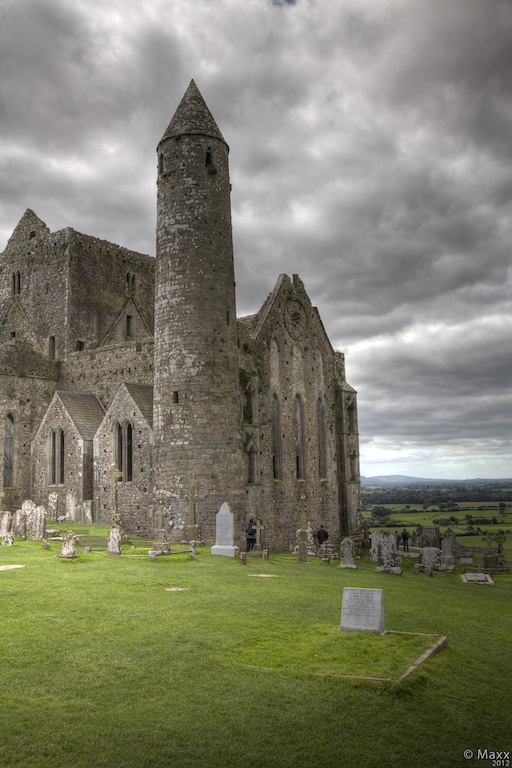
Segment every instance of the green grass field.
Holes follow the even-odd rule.
[[[489,532],[492,538],[501,530],[505,531],[506,540],[503,547],[507,561],[512,562],[512,504],[508,504],[503,514],[491,502],[461,502],[458,509],[442,510],[436,508],[414,513],[407,510],[405,504],[384,504],[380,505],[390,510],[390,521],[393,525],[384,527],[387,531],[401,530],[405,525],[411,532],[419,526],[427,527],[436,525],[434,520],[455,517],[457,521],[451,521],[450,526],[444,525],[439,526],[441,532],[445,531],[449,526],[459,538],[459,543],[463,546],[469,546],[480,547],[485,546],[485,537],[483,533],[479,534],[468,535],[468,524],[472,521],[465,518],[467,514],[471,514],[473,519],[482,518],[491,519],[495,516],[498,522],[479,525],[483,532]],[[376,531],[381,530],[382,526],[376,524],[371,530]],[[368,519],[372,517],[369,510],[363,514]],[[483,507],[480,511],[477,507]],[[493,546],[497,546],[494,541]]]
[[[148,560],[141,549],[126,547],[121,558],[109,558],[101,552],[86,553],[78,546],[76,560],[59,559],[60,544],[45,552],[38,542],[18,541],[0,550],[0,565],[21,564],[23,569],[0,571],[2,672],[1,676],[0,763],[3,768],[60,768],[239,767],[288,768],[362,766],[368,767],[490,765],[476,759],[478,749],[501,751],[511,749],[512,659],[510,655],[512,575],[495,576],[496,587],[463,584],[460,571],[431,578],[415,572],[411,561],[405,563],[402,577],[374,573],[374,566],[362,559],[356,572],[323,565],[317,560],[301,565],[293,555],[272,554],[266,563],[258,552],[249,555],[246,567],[234,559],[210,556],[209,549],[199,549],[195,561],[185,554]],[[339,632],[343,586],[383,588],[387,635]],[[368,681],[347,676],[356,675],[396,678],[439,636],[448,635],[448,646],[429,659],[402,683]],[[71,526],[89,535],[81,540],[105,549],[107,529],[94,526]],[[462,757],[466,748],[476,752],[473,761]],[[431,638],[394,632],[431,634]]]

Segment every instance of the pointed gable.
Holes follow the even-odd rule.
[[[31,209],[27,209],[14,230],[7,244],[6,250],[15,245],[22,242],[28,242],[36,238],[44,237],[50,234],[50,230],[47,226]]]
[[[153,428],[153,387],[154,386],[127,382],[123,382],[124,386],[133,399],[138,408],[150,427]]]
[[[62,391],[58,391],[56,394],[60,399],[82,438],[86,440],[92,440],[104,417],[105,413],[101,404],[95,395],[90,394]]]
[[[272,330],[280,326],[285,328],[288,335],[296,342],[305,342],[309,337],[312,343],[321,343],[329,352],[333,353],[332,346],[326,333],[317,308],[312,305],[303,283],[299,276],[295,274],[291,278],[287,275],[281,273],[273,290],[264,303],[260,311],[252,322],[253,327],[252,336],[253,341],[257,342],[272,334]]]
[[[162,138],[160,143],[169,138],[181,135],[189,134],[210,136],[226,143],[197,86],[192,79],[173,117]]]

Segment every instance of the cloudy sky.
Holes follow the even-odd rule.
[[[395,473],[437,478],[512,477],[512,4],[505,0],[185,0],[0,0],[0,251],[26,208],[31,207],[53,231],[67,226],[154,255],[156,147],[191,78],[195,79],[229,145],[239,316],[257,311],[281,272],[300,274],[335,347],[346,352],[348,381],[358,390],[362,473],[368,476]]]

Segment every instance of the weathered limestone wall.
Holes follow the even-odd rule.
[[[30,498],[31,482],[30,445],[44,414],[52,398],[57,382],[57,374],[58,366],[33,350],[27,342],[15,340],[0,347],[0,472],[3,472],[4,460],[5,434],[6,417],[11,414],[14,424],[13,465],[13,485],[4,487],[3,508],[14,512],[24,500]]]
[[[237,338],[228,159],[228,149],[195,86],[191,86],[158,148],[159,161],[157,217],[157,257],[156,280],[154,425],[155,443],[155,509],[161,506],[181,523],[187,520],[190,492],[198,495],[196,511],[204,540],[215,542],[215,515],[225,500],[242,519],[245,502],[241,437],[241,408],[238,378]]]
[[[59,399],[54,399],[41,424],[32,443],[32,456],[33,478],[31,497],[36,504],[48,507],[48,498],[50,494],[57,494],[59,515],[66,514],[66,506],[68,494],[72,494],[76,504],[82,504],[84,500],[84,442]],[[56,483],[52,484],[50,474],[50,454],[49,433],[51,429],[57,430],[60,426],[64,430],[65,472],[65,483],[61,484],[58,477]],[[90,459],[92,466],[92,455]]]
[[[1,256],[0,293],[3,323],[0,344],[13,338],[29,340],[38,351],[48,355],[50,337],[54,335],[56,347],[55,357],[64,356],[66,348],[67,308],[67,229],[52,234],[44,223],[31,211],[27,211],[20,221]]]
[[[110,524],[114,510],[112,469],[115,461],[115,442],[114,425],[129,420],[133,429],[133,456],[132,481],[127,481],[123,478],[117,485],[118,510],[124,530],[133,534],[150,536],[152,532],[151,512],[152,496],[152,473],[151,452],[153,444],[153,435],[150,426],[127,391],[121,387],[106,415],[94,439],[94,466],[96,494],[95,499],[96,520],[103,524]]]
[[[283,549],[293,548],[301,511],[305,511],[312,527],[322,524],[328,531],[333,545],[338,543],[342,534],[359,532],[359,524],[353,498],[341,505],[340,488],[345,478],[338,475],[338,445],[344,438],[338,434],[336,426],[337,393],[342,386],[338,360],[327,338],[316,309],[312,307],[300,279],[282,276],[259,315],[246,322],[241,322],[241,341],[240,362],[244,384],[256,370],[262,373],[258,378],[258,406],[249,425],[250,409],[244,409],[244,445],[249,445],[253,433],[258,432],[257,471],[253,482],[247,484],[251,514],[261,516],[264,520],[270,545]],[[275,418],[276,401],[278,397],[280,416],[278,470],[274,465],[275,448],[272,423]],[[297,446],[297,394],[303,402],[303,445]],[[299,453],[304,461],[296,459]]]
[[[0,344],[14,337],[28,339],[36,349],[53,359],[65,359],[69,353],[81,348],[90,349],[102,344],[144,339],[152,336],[154,308],[154,259],[100,239],[81,234],[69,228],[52,233],[32,211],[27,211],[20,221],[1,256],[0,295],[3,323],[0,335]]]
[[[78,342],[83,342],[86,348],[148,338],[153,335],[154,301],[154,258],[131,251],[109,242],[68,230],[69,248],[69,353],[77,349]],[[127,329],[127,316],[132,319]]]
[[[153,352],[154,346],[152,338],[142,342],[132,342],[109,346],[94,350],[86,350],[71,354],[66,361],[61,362],[59,388],[65,390],[94,393],[106,409],[109,406],[119,386],[122,381],[131,381],[144,384],[153,384]]]

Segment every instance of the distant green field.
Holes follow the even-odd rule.
[[[419,526],[430,527],[437,525],[434,520],[455,517],[457,521],[453,521],[448,525],[438,525],[442,533],[449,527],[460,537],[461,546],[485,546],[485,534],[488,530],[492,538],[501,530],[505,531],[506,540],[503,547],[506,559],[512,564],[512,503],[508,503],[504,513],[499,512],[491,502],[463,502],[458,509],[440,510],[436,507],[416,513],[406,511],[406,505],[394,504],[386,504],[378,505],[389,509],[391,526],[386,526],[385,530],[400,530],[406,526],[411,532]],[[472,520],[466,518],[465,514],[471,514],[473,520],[481,517],[489,519],[496,517],[497,523],[480,524],[482,534],[462,535],[468,533],[468,526]],[[371,511],[366,511],[362,514],[367,519],[371,518]],[[376,523],[371,530],[380,530],[383,526]],[[485,509],[476,509],[483,506]]]

